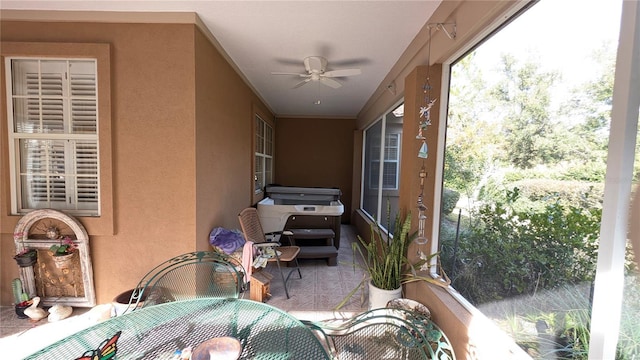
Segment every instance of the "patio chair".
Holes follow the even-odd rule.
[[[302,277],[297,258],[300,251],[300,247],[294,245],[290,246],[282,246],[278,241],[272,241],[273,236],[282,235],[292,236],[292,232],[282,231],[278,232],[264,233],[256,208],[246,208],[240,212],[238,216],[240,224],[246,240],[253,242],[253,246],[260,252],[271,252],[273,256],[268,259],[269,262],[276,262],[282,279],[287,299],[291,298],[288,291],[287,282],[296,269],[301,280]],[[288,273],[285,277],[281,262],[296,265]]]
[[[455,360],[455,355],[451,344],[441,329],[428,318],[422,314],[407,310],[400,309],[380,308],[367,311],[347,320],[302,321],[317,334],[334,359],[346,360],[351,359],[422,359]]]
[[[160,264],[147,273],[139,282],[133,291],[128,304],[127,310],[134,310],[138,308],[174,301],[208,297],[221,298],[238,298],[243,289],[245,271],[238,261],[224,254],[211,251],[199,251],[179,255]]]

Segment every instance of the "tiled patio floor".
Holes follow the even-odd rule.
[[[349,225],[341,225],[341,243],[338,258],[338,266],[329,267],[325,260],[301,259],[302,280],[294,272],[289,283],[290,300],[286,298],[280,277],[275,264],[270,264],[266,270],[273,274],[270,292],[273,296],[265,302],[288,312],[300,319],[315,320],[349,317],[358,312],[365,311],[367,307],[366,298],[363,304],[360,291],[339,311],[334,311],[335,306],[363,279],[363,271],[352,266],[354,256],[351,245],[356,239],[354,228]],[[17,319],[13,307],[3,306],[0,309],[0,353],[5,353],[2,349],[9,346],[34,346],[31,350],[21,353],[28,354],[35,351],[49,343],[90,325],[87,314],[89,309],[76,308],[71,318],[55,323],[49,324],[46,319],[34,323],[27,319]],[[250,292],[245,292],[244,297],[248,298]]]
[[[346,224],[341,226],[341,243],[338,258],[338,266],[327,266],[326,260],[299,259],[303,279],[299,279],[295,271],[289,282],[290,299],[286,298],[280,277],[276,266],[270,266],[267,270],[274,276],[271,282],[271,290],[272,298],[268,299],[266,303],[291,313],[302,319],[312,319],[339,316],[343,313],[347,315],[357,312],[366,311],[367,303],[362,304],[360,292],[353,296],[347,304],[340,309],[340,313],[334,314],[333,310],[363,279],[363,270],[353,266],[354,255],[351,244],[356,240],[354,229]],[[358,255],[356,261],[360,259]]]

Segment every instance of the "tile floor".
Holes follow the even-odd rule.
[[[266,303],[289,312],[302,319],[312,319],[340,317],[358,312],[365,311],[368,304],[362,301],[362,292],[358,291],[340,311],[334,311],[335,307],[362,281],[364,274],[363,270],[353,266],[354,256],[352,248],[352,242],[357,241],[354,228],[348,225],[341,225],[341,240],[338,258],[338,266],[327,266],[326,260],[301,259],[299,261],[303,279],[298,278],[297,273],[292,274],[289,284],[290,299],[286,298],[280,277],[276,266],[270,266],[267,270],[274,276],[271,282],[270,288],[272,296]],[[359,261],[359,255],[354,260]]]
[[[266,270],[273,274],[270,291],[273,296],[265,302],[288,312],[300,319],[309,320],[318,320],[350,317],[354,314],[367,309],[366,296],[364,303],[361,290],[357,292],[344,307],[338,311],[334,311],[335,307],[344,299],[346,295],[358,285],[363,278],[363,270],[353,267],[354,254],[351,245],[356,240],[355,229],[349,225],[341,225],[341,243],[338,258],[338,266],[329,267],[325,260],[301,259],[300,264],[302,275],[300,280],[294,272],[290,280],[289,285],[290,300],[286,298],[280,277],[274,264],[270,264]],[[4,346],[9,346],[17,341],[22,344],[32,344],[29,340],[37,338],[37,345],[27,353],[31,353],[42,347],[38,345],[56,340],[65,334],[70,334],[89,325],[87,319],[89,314],[88,309],[76,308],[72,317],[56,323],[48,323],[46,319],[36,322],[32,322],[28,319],[17,319],[13,307],[3,306],[0,309],[0,353]],[[245,297],[249,297],[249,292],[245,292]]]

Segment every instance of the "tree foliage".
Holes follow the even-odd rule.
[[[503,77],[491,91],[496,100],[496,107],[500,108],[504,114],[502,125],[502,134],[504,138],[502,145],[502,151],[505,161],[521,169],[527,169],[537,165],[557,161],[560,157],[555,147],[554,134],[554,123],[549,112],[550,98],[550,90],[558,76],[556,72],[542,72],[539,64],[531,61],[520,64],[513,55],[502,55]]]
[[[613,58],[610,51],[604,48],[595,58],[599,65],[588,81],[572,89],[568,96],[557,97],[557,90],[562,80],[557,72],[543,69],[535,58],[520,60],[509,54],[502,55],[497,72],[490,78],[475,64],[473,53],[453,67],[445,157],[444,187],[457,190],[466,195],[477,206],[467,209],[468,218],[455,241],[455,225],[447,226],[446,215],[441,230],[441,248],[444,267],[452,277],[454,287],[474,302],[478,303],[555,287],[565,283],[592,279],[595,263],[595,252],[599,233],[602,193],[604,179],[613,84]]]
[[[499,129],[495,126],[496,120],[491,114],[491,105],[489,92],[485,85],[483,72],[474,61],[474,55],[471,54],[457,64],[453,69],[452,77],[456,79],[456,84],[451,87],[450,98],[450,103],[456,106],[450,107],[447,140],[444,179],[447,186],[469,196],[473,194],[477,187],[481,183],[483,174],[490,172],[493,166],[498,149]]]

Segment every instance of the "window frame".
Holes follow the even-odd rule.
[[[24,42],[0,41],[0,60],[4,63],[4,57],[76,58],[87,59],[97,59],[98,95],[97,107],[100,115],[100,120],[98,126],[98,136],[100,160],[99,166],[100,198],[100,216],[78,216],[90,235],[115,235],[113,192],[113,169],[112,136],[111,83],[111,45],[107,43]],[[10,206],[11,190],[9,184],[9,177],[8,130],[7,111],[1,111],[2,117],[0,128],[0,148],[8,149],[1,154],[2,158],[0,162],[5,164],[2,173],[2,182],[7,184],[0,193],[0,197],[5,201],[0,201],[0,230],[4,233],[12,233],[18,220],[23,215],[12,212]],[[0,86],[2,99],[7,99],[6,86]],[[6,79],[5,66],[0,66],[2,80]]]
[[[5,62],[7,111],[11,197],[11,214],[22,214],[39,209],[52,208],[65,211],[76,216],[100,216],[100,182],[99,129],[98,90],[99,84],[97,64],[97,58],[83,58],[23,56],[6,56]],[[65,74],[64,78],[61,83],[62,94],[59,98],[62,108],[62,132],[55,131],[49,132],[47,127],[42,126],[39,131],[30,132],[18,131],[15,119],[17,115],[14,108],[14,99],[33,97],[40,102],[47,99],[58,100],[57,96],[46,96],[41,93],[36,96],[31,95],[14,93],[15,86],[13,65],[14,61],[36,62],[38,82],[42,83],[42,76],[47,70],[43,65],[58,62],[58,67],[64,62],[64,69],[60,68]],[[48,180],[46,188],[46,196],[49,200],[44,202],[42,206],[32,206],[24,203],[23,191],[24,185],[22,180],[23,174],[27,177],[24,181],[33,182],[27,178],[35,176],[27,170],[22,170],[23,156],[29,156],[20,151],[21,143],[33,141],[38,142],[47,147],[47,143],[62,143],[64,163],[64,175],[65,205],[60,201],[51,201],[51,191]],[[77,179],[81,173],[78,166],[76,145],[84,142],[95,144],[96,173],[90,177],[95,177],[96,191],[96,206],[89,209],[82,209],[77,200],[81,191]],[[94,100],[95,106],[95,129],[94,133],[71,132],[72,122],[72,99]],[[95,94],[92,98],[84,97],[74,97],[71,93],[71,64],[80,62],[88,63],[95,80]],[[50,177],[49,170],[45,168],[43,178]],[[39,117],[40,123],[44,121],[41,110]],[[45,155],[44,160],[50,160],[50,157]],[[21,83],[26,85],[26,81]]]
[[[387,205],[384,200],[386,194],[387,199],[392,196],[399,199],[399,191],[401,178],[400,175],[402,164],[402,125],[404,118],[399,127],[400,132],[388,132],[390,124],[387,120],[389,116],[401,117],[394,114],[399,108],[404,106],[404,99],[400,99],[389,108],[366,127],[362,133],[362,145],[360,193],[360,202],[359,207],[365,215],[385,229],[389,226],[388,232],[393,229],[393,224],[387,224],[387,215],[389,215],[391,222],[394,223],[395,215],[398,211],[398,206],[390,205],[391,214],[387,214]],[[396,169],[396,188],[384,187],[384,171],[385,163],[395,163]],[[387,143],[388,135],[397,136],[397,146],[396,161],[391,160],[387,160]],[[375,214],[371,214],[366,208],[366,198],[369,193],[367,189],[377,191],[376,200],[377,202]],[[381,126],[379,144],[368,144],[367,139],[368,132],[373,129],[378,124]],[[378,152],[374,155],[367,152],[369,145],[371,149]],[[371,175],[377,171],[377,175],[375,177],[376,183],[371,182],[373,179]],[[378,163],[377,170],[371,165],[375,163]],[[381,169],[379,164],[383,165]],[[377,134],[373,134],[375,138]],[[384,159],[381,163],[380,159]]]
[[[265,186],[273,182],[275,165],[275,123],[258,111],[254,111],[252,123],[252,159],[251,163],[252,183],[251,187],[252,195],[252,203],[256,203],[264,198],[264,190]],[[256,183],[260,180],[260,184]]]
[[[614,189],[605,194],[600,231],[601,235],[598,250],[599,256],[594,285],[591,321],[592,328],[606,328],[610,331],[591,333],[589,343],[589,356],[600,358],[604,355],[614,354],[619,341],[618,336],[620,307],[612,313],[611,304],[621,304],[623,282],[614,278],[623,272],[624,244],[626,240],[626,231],[619,231],[625,224],[629,207],[629,196],[623,195],[629,193],[631,178],[628,174],[633,166],[633,148],[625,141],[636,136],[637,131],[624,131],[632,124],[638,127],[637,111],[638,93],[633,93],[627,82],[619,86],[618,78],[625,79],[633,79],[630,73],[639,73],[638,62],[629,60],[634,57],[633,34],[637,35],[640,28],[635,17],[637,6],[634,2],[623,2],[622,8],[621,35],[618,50],[618,57],[622,54],[627,66],[616,65],[616,79],[614,87],[611,131],[608,143],[620,145],[616,150],[608,152],[607,173],[604,187]],[[518,13],[525,11],[538,1],[533,0],[522,3],[512,8],[474,37],[468,41],[467,45],[459,49],[442,62],[442,70],[440,94],[440,109],[447,109],[451,76],[451,67],[461,58],[479,46],[494,32],[499,31],[517,17]],[[438,128],[438,144],[436,163],[436,169],[444,169],[444,153],[446,141],[446,126],[447,111],[440,111],[439,122],[443,125]],[[488,321],[484,314],[453,288],[448,288],[447,293],[467,310],[483,321]],[[435,171],[434,209],[441,209],[444,171]],[[434,211],[432,233],[432,254],[438,251],[441,211]],[[610,168],[614,171],[625,172],[625,176],[615,176],[622,181],[611,181]],[[614,134],[614,121],[618,123],[618,132]],[[621,105],[616,105],[617,97],[622,97]],[[620,116],[615,120],[613,114],[616,110]],[[619,49],[632,49],[625,52]],[[436,277],[437,273],[431,272]]]

